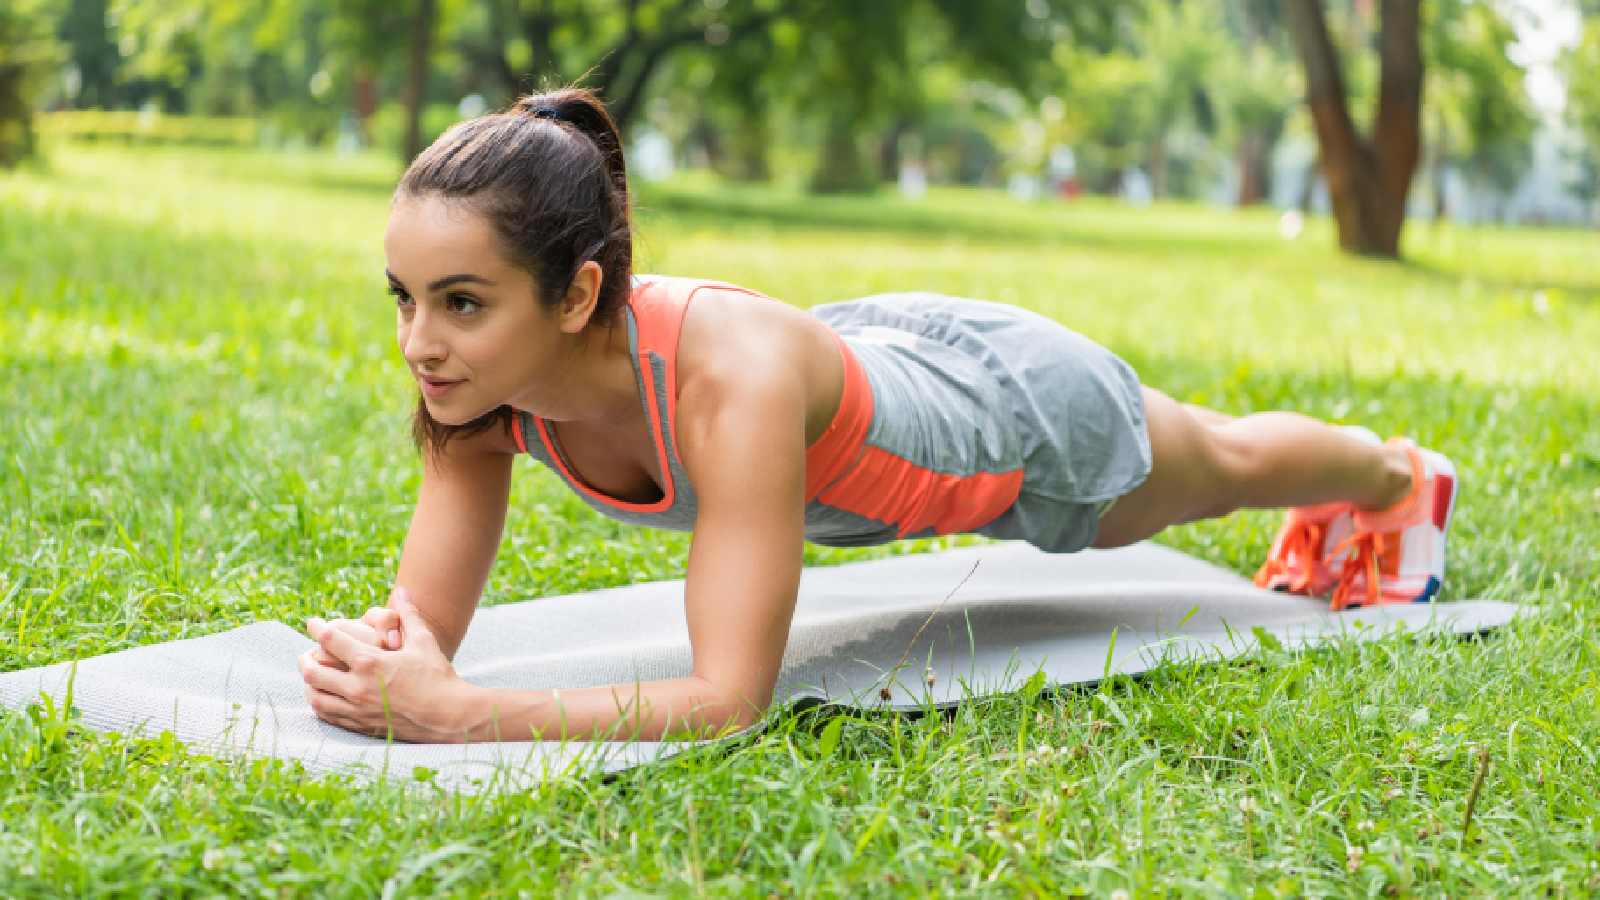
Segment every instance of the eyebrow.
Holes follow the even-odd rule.
[[[494,282],[480,276],[469,273],[458,273],[437,279],[428,285],[428,291],[438,291],[458,283],[475,283],[487,286],[494,286]],[[389,280],[403,287],[403,283],[390,271],[386,269],[385,273]]]

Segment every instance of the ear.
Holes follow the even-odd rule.
[[[583,263],[568,287],[559,308],[561,331],[571,334],[580,333],[592,317],[597,304],[603,277],[603,272],[598,262],[590,260]]]

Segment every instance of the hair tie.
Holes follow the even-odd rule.
[[[552,106],[542,106],[532,109],[532,115],[535,118],[540,118],[559,119],[559,112],[557,108]]]

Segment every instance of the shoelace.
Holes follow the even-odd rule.
[[[1366,590],[1368,603],[1375,605],[1381,601],[1381,592],[1379,572],[1379,560],[1391,547],[1386,532],[1358,531],[1336,545],[1330,554],[1330,558],[1336,558],[1346,550],[1352,551],[1350,557],[1346,559],[1331,598],[1331,611],[1343,610],[1348,604],[1358,573],[1365,573],[1367,578]]]
[[[1289,575],[1289,590],[1295,592],[1305,591],[1309,588],[1317,561],[1316,548],[1322,547],[1326,534],[1326,524],[1301,520],[1298,528],[1288,533],[1283,544],[1284,552],[1281,557],[1269,557],[1255,576],[1255,584],[1265,587],[1271,579],[1279,575]],[[1298,569],[1287,560],[1294,560],[1301,563]]]

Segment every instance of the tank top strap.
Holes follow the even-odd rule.
[[[556,471],[566,483],[597,510],[628,521],[684,529],[691,527],[697,504],[676,444],[677,357],[679,341],[688,304],[701,289],[713,289],[760,297],[756,292],[716,282],[670,276],[634,276],[623,318],[628,331],[630,355],[640,400],[645,413],[663,481],[663,496],[655,502],[635,503],[608,496],[583,483],[572,470],[560,446],[552,438],[548,425],[542,418],[525,412],[517,415],[513,433],[520,451],[532,455]]]
[[[763,296],[755,291],[720,282],[672,276],[635,276],[629,302],[634,329],[633,352],[642,398],[657,409],[658,446],[665,448],[667,458],[677,470],[682,468],[675,437],[676,433],[678,384],[678,351],[684,319],[690,302],[701,290],[757,297]]]

